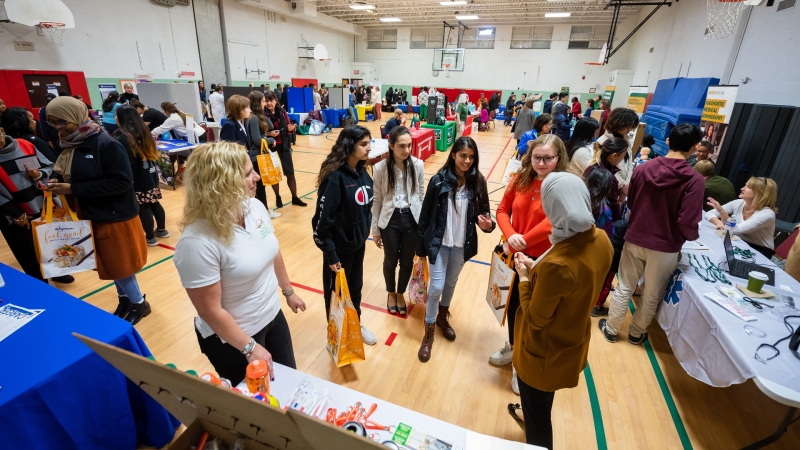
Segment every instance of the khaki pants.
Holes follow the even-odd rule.
[[[638,337],[645,332],[656,312],[660,301],[663,297],[666,284],[677,266],[679,253],[666,253],[650,250],[626,241],[621,257],[618,275],[619,282],[611,300],[607,324],[609,333],[617,335],[624,321],[628,307],[628,303],[636,289],[640,278],[644,275],[645,282],[642,292],[641,302],[635,313],[628,334]]]

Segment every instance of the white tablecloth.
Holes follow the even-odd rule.
[[[703,255],[707,255],[715,264],[725,260],[723,240],[713,232],[713,226],[706,222],[702,222],[700,241],[709,246],[711,250],[683,250],[679,269],[683,271],[682,281],[677,282],[674,290],[670,284],[657,314],[658,322],[665,331],[674,354],[689,375],[712,386],[721,387],[742,383],[748,379],[756,376],[773,381],[796,391],[800,391],[800,360],[788,348],[788,340],[779,344],[780,355],[764,364],[754,358],[756,348],[763,343],[771,344],[790,333],[781,319],[771,314],[772,309],[765,307],[759,312],[751,312],[758,320],[745,322],[705,297],[704,293],[718,293],[715,286],[727,286],[720,282],[712,283],[702,280],[688,262],[688,253],[694,253],[701,262]],[[788,295],[794,298],[796,306],[800,308],[800,284],[756,251],[756,263],[774,268],[776,275],[775,287],[765,285],[764,289],[782,295]],[[746,333],[744,327],[747,323],[767,333],[765,338],[757,338]],[[746,285],[746,281],[726,274],[727,278],[734,284]],[[733,241],[734,247],[750,248],[743,240]],[[783,301],[763,300],[776,307],[785,305]],[[800,325],[800,320],[796,319],[790,321],[795,327]],[[790,287],[794,292],[781,289],[781,285]]]

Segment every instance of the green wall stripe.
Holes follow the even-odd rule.
[[[645,349],[666,403],[682,445],[684,449],[693,449],[692,445],[672,396],[669,388],[649,340],[644,342]],[[629,300],[629,308],[633,314],[636,310],[632,300]]]

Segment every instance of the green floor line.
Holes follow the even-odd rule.
[[[583,371],[587,385],[590,401],[598,450],[606,450],[608,449],[601,410],[596,388],[590,367],[587,361],[587,365]]]
[[[79,298],[83,300],[110,287],[114,286],[113,282],[106,285],[80,297]],[[137,273],[141,273],[168,260],[172,259],[174,255],[169,256],[143,268]]]
[[[693,449],[690,439],[687,433],[677,408],[655,354],[649,341],[644,341],[644,346],[655,375],[671,416],[682,445],[684,449]],[[631,300],[629,303],[629,307],[632,313],[636,312],[635,306]]]
[[[316,188],[315,190],[301,196],[300,198],[303,199],[316,192],[317,192]],[[291,205],[291,201],[288,202],[283,204],[283,206],[273,208],[273,210],[277,210],[289,205]]]

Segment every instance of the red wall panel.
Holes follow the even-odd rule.
[[[483,93],[487,102],[493,93],[497,92],[502,94],[502,90],[472,89],[463,89],[468,96],[470,102],[475,103],[480,99],[480,94]],[[437,90],[447,96],[448,102],[455,102],[460,94],[462,89],[460,88],[437,88]],[[419,87],[412,87],[412,95],[418,95],[421,88]],[[505,104],[505,101],[501,99],[501,104]]]
[[[292,87],[305,87],[310,83],[314,85],[315,87],[319,87],[319,84],[317,79],[295,78],[291,79],[292,83]]]
[[[33,109],[24,82],[23,75],[36,74],[53,74],[66,76],[69,83],[72,95],[81,95],[86,103],[90,103],[90,96],[84,73],[82,72],[58,71],[16,70],[0,70],[0,80],[5,81],[0,87],[0,96],[5,102],[7,106],[20,106],[29,109],[38,118],[38,108]]]

